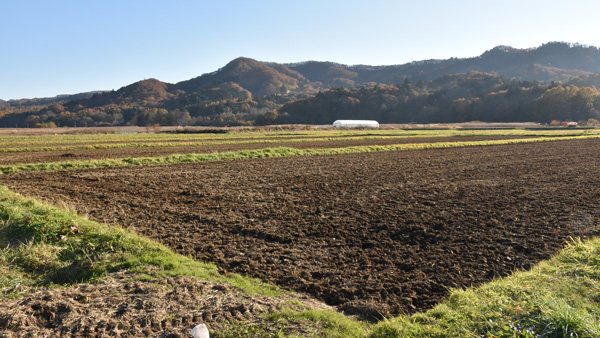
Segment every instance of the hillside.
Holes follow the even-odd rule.
[[[460,59],[426,60],[391,66],[346,65],[330,62],[311,61],[287,64],[259,61],[244,57],[237,58],[218,70],[188,80],[173,84],[154,79],[139,81],[114,91],[85,93],[49,98],[14,100],[0,102],[0,125],[23,127],[53,123],[64,126],[152,125],[244,125],[278,123],[331,123],[331,117],[348,118],[378,118],[385,122],[458,122],[470,118],[488,121],[527,121],[550,122],[551,116],[562,119],[596,118],[600,104],[594,101],[596,88],[600,87],[600,52],[598,48],[560,42],[552,42],[536,48],[520,49],[504,46],[498,46],[476,57]],[[588,102],[585,113],[579,108],[557,113],[539,113],[544,101],[540,100],[544,92],[558,84],[570,85],[578,88],[568,93],[580,93],[579,87],[594,88],[582,101]],[[337,102],[329,101],[317,110],[329,109],[316,119],[313,111],[301,112],[300,106],[312,107],[324,98],[316,93],[324,93],[332,88],[350,90],[366,95],[371,104],[349,105],[347,100],[341,97]],[[491,102],[500,98],[505,109],[501,112],[485,114],[473,113],[485,102]],[[401,84],[412,84],[411,90],[419,95],[398,96],[381,90],[382,86],[393,85],[400,89]],[[458,106],[471,108],[471,113],[455,113]],[[558,97],[554,99],[575,101],[570,94]],[[347,95],[353,101],[366,99]],[[489,103],[492,111],[499,107]],[[396,97],[397,102],[385,95]],[[338,95],[330,93],[326,97]]]
[[[247,90],[256,96],[272,95],[277,94],[285,94],[291,90],[298,90],[302,84],[306,84],[307,80],[298,72],[290,69],[284,65],[263,63],[249,58],[240,57],[232,61],[222,68],[215,72],[207,74],[185,81],[177,83],[175,87],[186,92],[198,92],[205,89],[218,87],[226,83],[234,83]]]
[[[381,66],[374,66],[360,65],[350,66],[328,62],[320,62],[312,61],[286,65],[291,68],[298,71],[311,81],[319,81],[328,86],[334,86],[344,82],[348,84],[359,84],[371,82],[392,84],[401,82],[407,78],[414,82],[421,80],[426,81],[441,77],[445,75],[475,71],[495,74],[503,77],[524,80],[551,81],[564,81],[571,77],[585,75],[595,72],[600,72],[600,52],[597,48],[559,42],[552,42],[537,48],[525,49],[518,49],[506,46],[499,46],[485,52],[477,57],[461,59],[454,58],[445,60],[423,60],[401,65]]]
[[[27,99],[16,99],[5,101],[0,99],[0,107],[6,106],[17,107],[27,107],[47,105],[66,102],[77,100],[85,99],[97,94],[103,93],[105,91],[93,91],[89,92],[85,92],[76,94],[68,95],[59,95],[52,97],[37,98]]]
[[[322,92],[313,97],[285,104],[278,110],[278,118],[275,123],[294,123],[327,124],[338,119],[363,119],[376,120],[382,123],[448,123],[473,121],[494,122],[531,122],[550,123],[554,121],[582,121],[586,123],[596,123],[600,116],[600,91],[593,87],[580,87],[573,85],[546,84],[535,82],[508,80],[498,76],[472,71],[466,74],[447,75],[424,84],[414,84],[407,80],[403,84],[389,85],[382,84],[372,87],[338,88]]]
[[[115,91],[100,93],[86,99],[70,101],[69,106],[81,105],[89,108],[110,105],[128,105],[153,106],[157,106],[161,103],[175,96],[174,89],[172,84],[165,83],[156,79],[147,79],[132,84]]]

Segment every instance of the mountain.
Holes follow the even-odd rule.
[[[355,80],[358,76],[358,73],[352,70],[350,66],[329,62],[308,61],[294,64],[287,64],[286,66],[302,74],[307,79],[312,82],[318,82],[326,87],[339,86],[345,85],[350,87],[356,84]]]
[[[300,89],[300,86],[309,82],[300,73],[291,69],[284,65],[271,63],[260,62],[249,58],[241,57],[232,61],[222,68],[212,73],[207,74],[185,81],[176,84],[175,88],[187,92],[197,92],[205,89],[218,87],[224,84],[229,84],[234,83],[247,90],[256,96],[272,95],[277,94],[285,94],[291,90],[295,91]]]
[[[480,57],[466,60],[462,66],[472,70],[476,70],[484,72],[493,72],[504,77],[526,80],[534,80],[543,81],[562,80],[566,77],[578,76],[600,71],[600,52],[598,48],[560,42],[552,42],[537,48],[527,49],[517,49],[506,46],[499,46],[482,54]],[[547,74],[540,76],[540,72],[531,72],[531,69],[546,69]]]
[[[417,61],[405,64],[384,66],[346,65],[332,62],[312,61],[285,64],[259,61],[245,57],[235,59],[216,71],[174,84],[166,83],[156,79],[146,79],[113,91],[85,93],[47,98],[0,101],[0,123],[11,125],[45,125],[53,121],[62,126],[79,125],[183,124],[221,125],[286,122],[303,123],[310,121],[324,121],[330,118],[307,117],[309,113],[303,108],[320,105],[316,111],[321,111],[325,108],[337,110],[342,116],[352,106],[354,116],[362,116],[361,109],[376,112],[386,121],[392,122],[396,119],[420,121],[432,121],[487,116],[478,110],[483,101],[491,102],[496,99],[511,100],[507,93],[519,93],[520,88],[527,88],[530,92],[523,96],[519,111],[530,108],[548,86],[566,84],[578,87],[600,87],[600,52],[599,48],[561,42],[552,42],[536,48],[519,49],[501,45],[472,58]],[[503,115],[498,111],[492,120],[522,118],[529,115],[516,115],[512,103],[502,103],[514,110]],[[475,98],[481,100],[468,103],[471,114],[454,115],[451,105],[467,106],[465,102]],[[351,93],[339,92],[335,95],[317,96],[331,89],[365,89],[364,92]],[[400,114],[389,107],[416,110],[409,114]],[[551,116],[539,113],[535,118],[541,121]],[[394,85],[397,89],[382,90],[382,85]],[[577,116],[582,117],[596,115],[579,112]],[[387,95],[388,99],[376,99],[380,95]],[[578,91],[563,88],[568,94]],[[371,104],[350,105],[359,101]],[[403,92],[419,93],[414,97]],[[587,99],[589,93],[579,92]],[[425,97],[433,102],[421,102]],[[297,106],[292,103],[307,100]]]
[[[405,64],[388,66],[346,65],[330,62],[309,61],[299,63],[281,64],[270,62],[262,62],[246,57],[241,57],[233,60],[217,71],[174,84],[165,83],[155,79],[144,80],[111,92],[96,92],[51,98],[8,101],[11,106],[45,105],[76,100],[78,104],[88,107],[94,107],[112,104],[121,104],[149,106],[160,106],[179,96],[202,92],[208,96],[215,94],[217,100],[224,98],[242,98],[274,95],[299,94],[313,94],[321,90],[336,87],[350,88],[365,85],[401,83],[407,79],[413,82],[433,80],[447,75],[466,73],[476,71],[521,80],[549,82],[554,81],[566,82],[575,77],[590,76],[600,71],[600,52],[599,48],[561,42],[552,42],[536,48],[518,49],[506,46],[499,46],[485,52],[481,55],[473,58],[417,61]]]
[[[379,83],[399,83],[407,78],[414,82],[432,80],[446,75],[476,71],[495,74],[503,77],[523,80],[550,81],[565,81],[570,78],[600,72],[600,50],[596,47],[592,47],[561,42],[551,42],[540,47],[528,49],[518,49],[506,46],[499,46],[485,52],[477,57],[460,59],[454,58],[443,60],[429,60],[417,61],[401,65],[381,66],[372,66],[360,65],[350,66],[329,62],[320,62],[312,61],[286,65],[305,76],[309,81],[318,81],[327,86],[333,86],[343,82],[354,85],[372,82]]]
[[[230,62],[224,67],[214,72],[174,84],[165,83],[156,79],[149,79],[137,82],[114,91],[99,93],[88,98],[80,100],[75,100],[69,103],[69,107],[81,106],[90,108],[111,105],[135,105],[150,107],[174,106],[170,101],[181,97],[200,94],[207,101],[230,99],[249,99],[253,96],[277,95],[286,94],[291,91],[302,91],[301,86],[309,83],[299,72],[290,69],[284,65],[260,62],[249,58],[240,57]]]
[[[70,102],[69,107],[77,105],[88,107],[96,107],[110,105],[129,105],[152,106],[157,106],[167,100],[176,96],[174,85],[163,82],[156,79],[146,79],[121,88],[116,91],[98,93],[86,99],[76,100]]]
[[[103,93],[105,91],[90,91],[76,94],[68,95],[58,95],[53,97],[49,97],[28,99],[15,99],[6,101],[0,100],[0,107],[4,106],[17,107],[24,107],[41,106],[67,102],[75,100],[85,99],[97,94]]]

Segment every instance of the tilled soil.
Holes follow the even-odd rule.
[[[133,275],[121,272],[112,274],[97,284],[79,284],[75,287],[55,289],[24,290],[30,294],[16,299],[3,299],[0,311],[0,337],[149,337],[190,337],[189,332],[194,326],[205,322],[211,332],[219,331],[229,321],[252,321],[255,325],[261,314],[280,309],[284,306],[290,307],[293,300],[308,307],[325,308],[326,306],[309,299],[286,297],[271,298],[260,296],[247,296],[226,284],[205,282],[187,277],[168,278],[151,281],[136,280]],[[302,327],[288,322],[287,329],[299,333],[304,333]]]
[[[79,150],[70,150],[35,152],[12,152],[0,153],[0,165],[23,163],[35,163],[114,158],[161,156],[184,153],[206,153],[252,149],[259,149],[277,147],[291,147],[303,149],[310,148],[325,148],[355,146],[399,144],[415,143],[451,142],[527,138],[523,136],[459,136],[455,137],[432,137],[376,139],[338,140],[302,142],[287,142],[283,139],[276,143],[250,143],[228,144],[218,144],[198,146],[176,146],[154,147],[125,148]]]
[[[600,213],[600,192],[598,180],[600,139],[493,146],[231,161],[174,165],[10,174],[0,176],[0,183],[22,194],[40,197],[44,200],[73,206],[93,219],[135,227],[138,232],[161,241],[177,251],[200,259],[214,262],[224,270],[242,273],[310,294],[349,313],[379,312],[386,314],[423,310],[431,307],[447,294],[447,287],[468,287],[531,265],[556,253],[573,236],[587,237],[595,233]]]

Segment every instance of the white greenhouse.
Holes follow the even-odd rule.
[[[348,128],[364,127],[375,128],[379,128],[379,124],[377,121],[371,120],[335,120],[337,121],[333,122],[333,127]]]

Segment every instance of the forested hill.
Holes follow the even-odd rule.
[[[319,81],[328,86],[343,86],[348,87],[353,85],[371,82],[380,83],[401,83],[406,77],[412,82],[432,80],[446,75],[476,71],[494,74],[507,78],[515,78],[520,80],[555,81],[565,81],[575,76],[581,76],[600,71],[600,50],[596,47],[585,46],[560,42],[552,42],[537,48],[525,49],[518,49],[506,46],[498,46],[477,57],[461,59],[455,58],[444,60],[424,60],[401,65],[383,66],[370,66],[360,65],[350,66],[327,62],[320,62],[312,61],[295,64],[286,64],[290,68],[297,71],[310,81]]]
[[[217,71],[173,84],[154,79],[143,80],[113,91],[85,93],[47,98],[0,101],[0,126],[54,126],[151,125],[244,125],[274,123],[330,123],[336,118],[372,118],[387,122],[456,122],[466,120],[501,121],[531,121],[548,122],[552,119],[565,119],[595,118],[599,105],[594,99],[600,86],[600,52],[598,48],[560,42],[555,42],[529,49],[519,49],[500,45],[474,58],[418,61],[406,64],[388,66],[346,65],[329,62],[310,61],[291,64],[264,62],[242,57],[233,60]],[[562,103],[561,110],[569,109],[568,113],[543,113],[541,109],[551,96]],[[577,108],[574,102],[583,95],[587,105]],[[590,88],[585,94],[580,88]],[[545,92],[554,89],[553,96]],[[565,89],[562,97],[558,88]]]
[[[301,85],[308,83],[307,79],[301,74],[283,65],[261,62],[248,58],[241,57],[232,61],[218,71],[185,81],[178,83],[175,87],[188,93],[198,92],[208,88],[217,88],[227,84],[236,84],[256,96],[260,96],[278,94],[286,94],[289,90],[302,91]]]
[[[66,102],[77,100],[85,99],[97,94],[103,93],[105,91],[92,91],[90,92],[85,92],[76,94],[68,95],[60,95],[52,97],[37,98],[29,99],[16,99],[5,101],[0,99],[0,107],[30,107],[48,105],[57,103]]]
[[[349,89],[337,88],[319,93],[313,97],[285,104],[278,111],[277,123],[293,123],[326,124],[338,119],[372,119],[384,123],[443,123],[476,121],[495,122],[536,122],[547,123],[565,121],[572,121],[596,124],[600,116],[600,91],[593,87],[579,87],[571,84],[545,83],[534,81],[521,81],[478,72],[470,72],[466,74],[449,75],[426,83],[422,82],[415,84],[407,80],[403,83],[394,85],[379,84],[372,87],[362,87]]]

